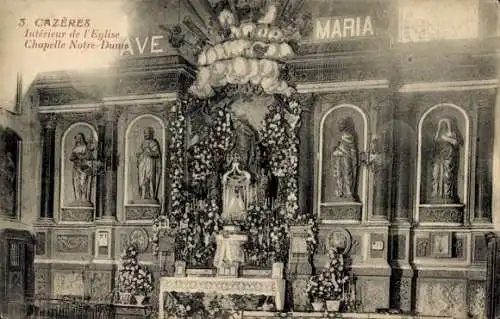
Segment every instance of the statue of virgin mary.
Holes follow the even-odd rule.
[[[350,117],[340,120],[339,127],[339,138],[336,145],[333,150],[331,156],[333,167],[332,171],[334,180],[334,187],[335,198],[346,200],[355,200],[355,191],[357,179],[358,163],[358,153],[357,138],[353,121]]]
[[[74,145],[69,159],[73,164],[73,188],[75,200],[73,204],[83,206],[91,206],[92,183],[98,163],[94,154],[95,148],[94,143],[88,141],[83,133],[77,133],[74,139]]]
[[[224,174],[222,181],[223,185],[223,211],[221,217],[225,222],[230,224],[236,221],[241,221],[245,219],[249,199],[250,173],[240,169],[238,161],[234,161],[230,170]]]
[[[455,131],[449,118],[443,118],[438,123],[438,128],[434,140],[434,156],[432,164],[432,187],[431,202],[450,203],[455,203],[456,199],[456,190],[458,161],[459,141],[457,134]]]

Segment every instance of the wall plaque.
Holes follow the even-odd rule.
[[[352,240],[351,235],[346,229],[340,228],[334,228],[327,236],[325,245],[327,250],[339,249],[341,251],[345,254],[350,250]]]
[[[149,237],[147,232],[145,229],[141,228],[142,229],[136,229],[131,232],[129,236],[129,243],[135,245],[139,253],[145,252],[149,245]]]

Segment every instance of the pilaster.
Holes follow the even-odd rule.
[[[42,157],[41,196],[41,208],[39,217],[40,221],[49,222],[53,220],[54,201],[55,163],[55,134],[56,130],[57,116],[53,114],[50,114],[42,117]]]

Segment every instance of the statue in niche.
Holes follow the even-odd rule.
[[[252,177],[252,182],[254,181],[259,171],[259,158],[258,145],[259,137],[258,133],[251,125],[248,121],[240,117],[233,116],[232,120],[233,130],[231,139],[230,148],[227,154],[226,167],[229,167],[233,161],[237,161],[241,169],[250,173]]]
[[[138,174],[138,190],[141,201],[157,203],[158,199],[158,192],[160,183],[161,161],[161,149],[160,144],[155,137],[155,133],[153,127],[147,127],[144,131],[144,141],[140,144],[139,149],[136,154]]]
[[[74,195],[75,202],[72,204],[79,206],[90,206],[92,205],[90,200],[92,191],[92,180],[96,170],[95,143],[86,141],[87,139],[83,133],[77,133],[74,138],[74,145],[69,159],[73,164],[73,173],[72,175]]]
[[[455,203],[456,199],[457,170],[458,166],[459,145],[460,145],[459,139],[450,119],[444,118],[438,122],[438,128],[434,140],[434,155],[432,165],[432,183],[431,202],[438,203]]]
[[[355,190],[357,178],[358,162],[358,153],[357,136],[352,118],[348,117],[343,119],[339,123],[339,129],[340,137],[331,155],[333,179],[335,185],[333,188],[337,199],[353,201],[355,198]]]

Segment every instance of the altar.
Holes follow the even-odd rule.
[[[205,293],[213,294],[236,295],[258,295],[271,296],[275,298],[275,306],[277,311],[282,311],[285,299],[285,281],[281,278],[220,278],[214,277],[210,278],[202,277],[162,277],[160,280],[160,292],[159,305],[164,304],[164,294],[167,292]],[[165,318],[164,309],[160,306],[159,314],[159,318]]]
[[[265,0],[264,8],[251,3],[238,2],[233,9],[222,4],[214,8],[222,29],[214,41],[196,50],[198,67],[195,80],[171,112],[170,149],[170,211],[168,216],[159,216],[155,221],[155,251],[159,252],[163,236],[170,236],[175,244],[175,273],[159,279],[159,312],[161,318],[169,312],[188,317],[195,307],[199,308],[198,314],[213,315],[214,309],[230,308],[248,311],[284,311],[288,300],[288,308],[297,311],[309,309],[312,304],[329,301],[327,310],[337,312],[356,310],[356,288],[350,266],[351,234],[340,226],[332,230],[326,246],[319,245],[317,220],[310,207],[299,205],[299,198],[307,186],[303,182],[299,166],[301,153],[299,137],[304,116],[302,112],[312,101],[311,96],[298,94],[283,75],[283,61],[295,56],[296,43],[308,27],[299,15],[296,21],[279,21],[276,13],[279,5]],[[342,207],[362,211],[362,205],[358,195],[358,181],[367,174],[358,167],[357,118],[348,117],[341,121],[339,146],[333,151],[337,179],[332,193]],[[315,270],[313,256],[319,247],[326,263],[325,268]],[[280,9],[294,11],[293,6]]]
[[[467,200],[487,177],[476,178],[475,163],[485,163],[486,159],[471,159],[468,152],[480,146],[471,134],[471,127],[478,127],[479,109],[486,120],[487,99],[475,95],[469,100],[440,91],[414,100],[407,98],[406,93],[421,94],[412,83],[395,84],[385,71],[391,67],[391,58],[374,64],[368,61],[379,57],[369,52],[344,60],[331,52],[336,50],[333,45],[311,41],[311,19],[306,10],[332,12],[326,2],[318,2],[318,9],[301,1],[215,1],[212,6],[216,19],[211,40],[194,47],[196,76],[169,111],[169,197],[167,213],[155,218],[153,247],[158,254],[164,232],[173,239],[175,271],[159,279],[160,315],[181,309],[184,316],[195,306],[208,315],[220,308],[236,309],[249,316],[376,318],[410,318],[410,314],[432,314],[437,306],[439,316],[462,317],[470,311],[480,318],[483,289],[480,282],[481,255],[483,220],[474,216]],[[376,41],[386,40],[380,20],[374,19]],[[244,305],[234,305],[240,296],[248,297]],[[388,8],[376,6],[374,12],[389,12]],[[478,309],[465,309],[468,302]],[[404,107],[393,101],[395,96],[400,100]]]

